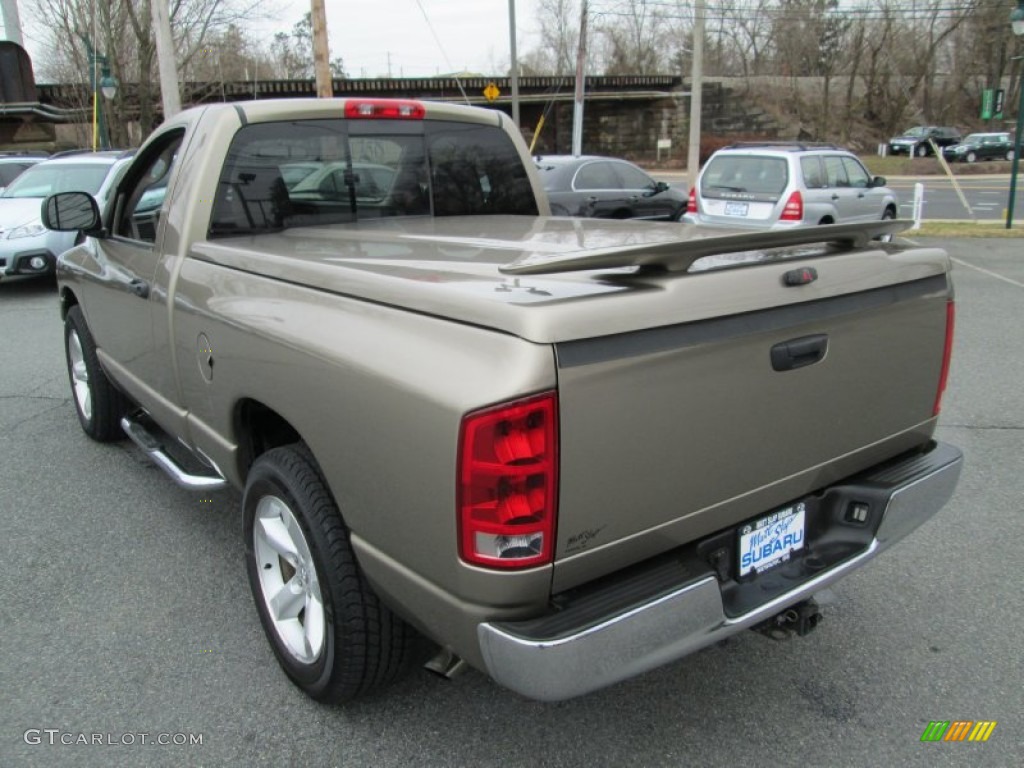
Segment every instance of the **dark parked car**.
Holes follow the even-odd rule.
[[[677,220],[685,209],[687,197],[683,191],[672,188],[664,182],[656,181],[635,165],[624,160],[595,156],[545,156],[536,158],[536,165],[554,215],[622,219],[632,218],[645,219]]]
[[[972,163],[982,159],[1013,160],[1014,144],[1009,133],[998,132],[996,133],[977,133],[968,135],[961,143],[945,148],[942,152],[948,161],[960,161]]]
[[[932,143],[936,144],[940,149],[957,144],[961,141],[962,136],[958,129],[952,127],[930,126],[916,126],[889,140],[889,150],[891,154],[907,154],[912,156],[923,157],[933,154]]]

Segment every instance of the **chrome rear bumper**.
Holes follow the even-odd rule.
[[[952,497],[964,460],[958,448],[936,443],[931,450],[886,468],[870,480],[887,482],[889,490],[880,524],[867,547],[858,554],[800,583],[797,587],[739,616],[728,616],[725,610],[718,578],[708,573],[670,590],[661,590],[657,597],[573,627],[552,621],[490,622],[478,624],[478,639],[488,673],[500,684],[533,699],[554,701],[578,696],[637,675],[684,656],[774,616],[786,608],[805,599],[858,568],[931,518]]]

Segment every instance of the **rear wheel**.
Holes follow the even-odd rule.
[[[1009,161],[1012,161],[1014,157],[1014,149],[1013,151],[1012,149],[1007,151],[1005,159]]]
[[[977,161],[977,156],[975,152],[971,151],[967,153],[965,160],[969,163],[973,163]]]
[[[928,149],[927,145],[922,143],[915,148],[915,152],[916,156],[921,157],[925,157],[928,153]]]
[[[248,577],[263,627],[280,665],[295,684],[316,700],[347,701],[391,681],[411,665],[418,642],[418,634],[381,603],[369,586],[356,561],[343,520],[312,455],[300,444],[270,450],[257,460],[250,471],[243,500],[244,530]]]
[[[79,306],[75,305],[70,308],[65,318],[65,343],[66,361],[75,407],[82,429],[89,437],[100,442],[109,442],[125,437],[119,423],[128,406],[125,397],[112,385],[99,364],[95,343]]]

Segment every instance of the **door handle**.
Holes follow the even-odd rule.
[[[831,197],[832,200],[836,200],[840,199],[840,197],[837,193],[833,193]]]
[[[814,364],[822,360],[827,352],[828,342],[828,334],[815,334],[786,341],[775,345],[771,348],[770,355],[771,363],[774,370],[779,372],[792,370]]]
[[[150,291],[150,287],[148,282],[139,278],[135,278],[128,284],[129,291],[140,298],[148,298]]]

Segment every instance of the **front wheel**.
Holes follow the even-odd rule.
[[[1007,151],[1005,158],[1008,161],[1012,161],[1014,157],[1014,149],[1013,151],[1012,149]]]
[[[65,318],[65,342],[66,362],[76,411],[83,431],[94,440],[101,442],[110,442],[124,437],[119,422],[129,407],[126,399],[110,382],[98,361],[95,343],[80,307],[76,305],[70,308]]]
[[[969,163],[973,163],[977,161],[977,157],[976,153],[972,151],[967,153],[965,160]]]
[[[272,449],[257,459],[250,471],[243,500],[244,531],[248,577],[262,625],[278,661],[291,680],[314,699],[339,702],[349,700],[389,682],[411,665],[418,638],[415,631],[383,605],[371,590],[356,561],[343,520],[311,453],[302,444]]]

